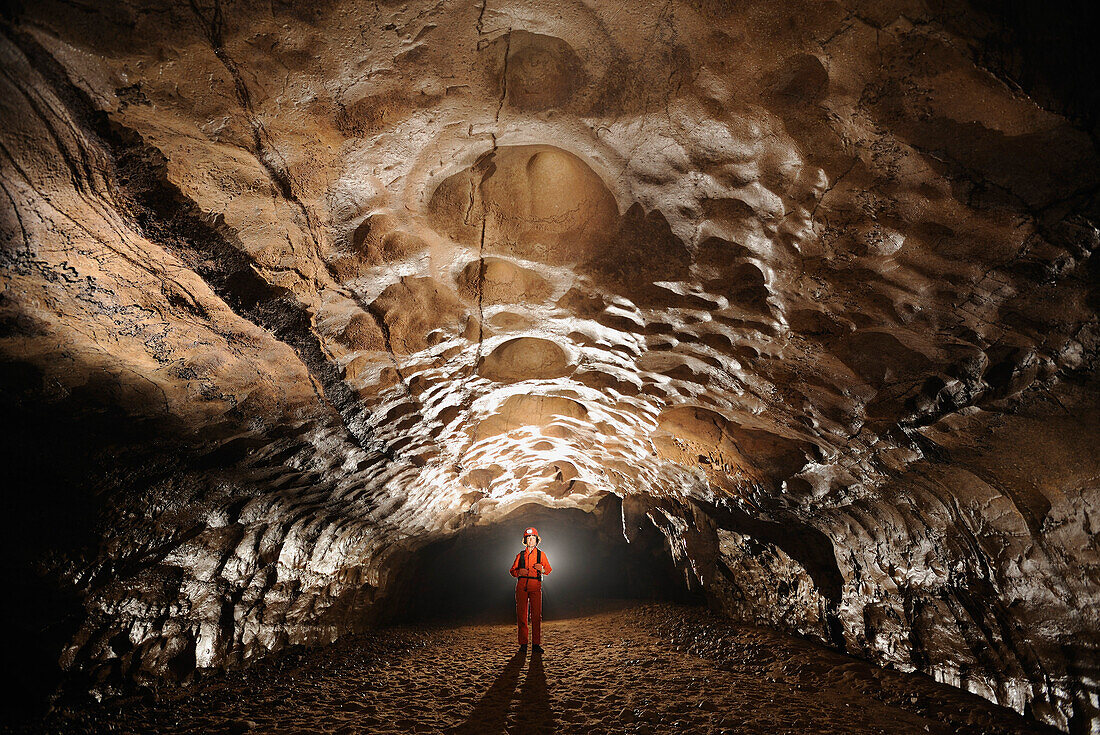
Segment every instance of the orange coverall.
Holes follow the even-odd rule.
[[[541,560],[544,575],[549,574],[552,570],[545,554],[537,549],[525,549],[518,553],[509,573],[517,578],[516,595],[516,603],[518,627],[518,641],[520,645],[526,645],[528,641],[528,609],[530,606],[530,614],[533,631],[533,644],[541,644],[541,609],[542,603],[541,584],[534,566]]]

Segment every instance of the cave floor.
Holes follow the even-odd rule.
[[[84,727],[98,732],[443,733],[754,733],[1056,733],[977,697],[920,676],[888,671],[812,643],[759,628],[722,621],[703,609],[661,603],[621,604],[581,617],[545,621],[543,628],[545,654],[518,656],[513,625],[471,625],[460,627],[398,627],[344,639],[333,646],[277,656],[243,671],[209,676],[190,686],[161,690],[154,701],[135,699],[81,718]]]

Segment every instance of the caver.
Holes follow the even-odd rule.
[[[516,603],[519,645],[525,650],[528,640],[528,610],[531,618],[533,650],[542,653],[541,635],[542,577],[552,571],[546,555],[537,548],[541,540],[535,527],[527,527],[524,532],[524,549],[517,554],[510,571],[510,575],[517,578],[516,595]]]

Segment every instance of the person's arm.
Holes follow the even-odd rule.
[[[510,571],[511,576],[515,577],[519,576],[520,565],[520,561],[522,556],[522,551],[515,559]]]
[[[549,574],[552,570],[552,569],[548,561],[548,558],[544,552],[542,555],[542,571],[543,575]]]

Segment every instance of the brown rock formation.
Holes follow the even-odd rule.
[[[0,364],[11,451],[15,576],[24,653],[103,689],[125,680],[184,679],[197,669],[235,665],[289,644],[327,642],[369,624],[392,597],[398,566],[441,537],[500,522],[525,503],[591,511],[611,496],[622,498],[622,534],[658,533],[687,580],[731,616],[786,627],[903,671],[922,671],[1069,731],[1096,729],[1099,633],[1096,250],[1100,159],[1089,133],[1020,92],[990,60],[999,22],[964,4],[759,2],[407,4],[206,2],[83,5],[42,0],[5,15],[0,32]]]

